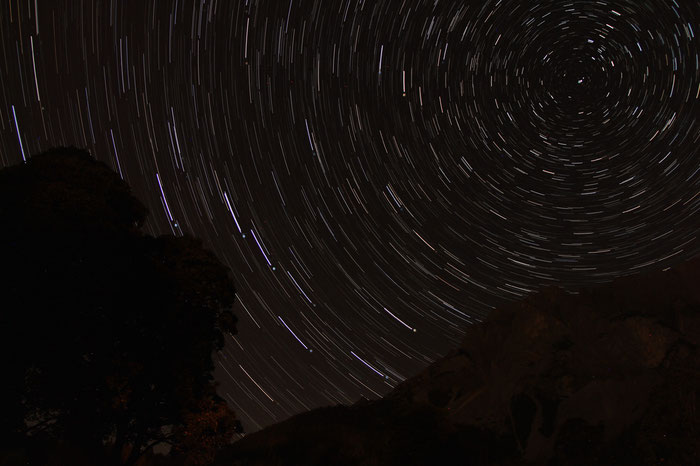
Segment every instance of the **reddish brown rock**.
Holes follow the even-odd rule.
[[[485,322],[466,329],[463,345],[399,385],[383,399],[346,407],[327,408],[306,413],[242,439],[221,457],[225,464],[284,464],[290,453],[301,464],[432,464],[505,465],[526,464],[561,465],[700,465],[700,422],[696,411],[700,392],[700,258],[669,269],[572,292],[551,287],[494,311]]]

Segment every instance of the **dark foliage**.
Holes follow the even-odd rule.
[[[61,147],[32,157],[27,163],[0,170],[0,246],[3,252],[0,276],[4,303],[0,317],[0,354],[4,383],[0,385],[2,412],[0,419],[0,441],[7,446],[28,445],[36,463],[49,462],[39,445],[63,445],[64,449],[79,449],[91,462],[111,448],[113,462],[133,462],[155,443],[164,442],[179,446],[181,456],[190,451],[193,463],[198,455],[212,455],[192,448],[193,430],[185,434],[184,426],[196,424],[196,419],[208,419],[215,424],[216,444],[234,432],[235,418],[214,391],[212,353],[223,346],[225,332],[235,333],[236,320],[231,310],[235,294],[229,271],[194,238],[165,236],[155,238],[139,232],[147,211],[131,194],[128,186],[114,172],[82,150]],[[212,429],[194,429],[203,440]]]

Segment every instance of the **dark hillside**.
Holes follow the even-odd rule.
[[[314,410],[244,438],[220,455],[218,464],[260,465],[319,464],[387,465],[430,464],[458,465],[527,464],[568,465],[700,465],[700,423],[696,412],[700,385],[700,259],[695,259],[669,270],[619,279],[609,284],[581,290],[575,294],[553,287],[494,311],[484,323],[469,328],[461,346],[402,384],[382,400]]]

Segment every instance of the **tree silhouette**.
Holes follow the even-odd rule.
[[[146,236],[140,230],[148,211],[132,196],[128,185],[106,166],[78,148],[57,148],[30,158],[26,163],[0,170],[0,241],[2,256],[0,279],[4,300],[0,317],[0,361],[3,367],[4,383],[0,385],[0,441],[11,446],[43,439],[78,446],[94,456],[111,449],[112,461],[133,464],[142,453],[158,443],[184,444],[192,438],[181,435],[182,429],[207,410],[216,412],[223,430],[215,431],[217,445],[236,428],[235,417],[214,391],[212,353],[222,348],[225,332],[236,333],[236,319],[231,310],[236,294],[228,269],[194,237]],[[191,444],[179,450],[193,451]]]
[[[177,440],[175,448],[175,456],[184,459],[185,464],[196,466],[211,464],[214,460],[217,452],[230,443],[231,431],[240,432],[240,423],[231,416],[224,401],[205,398],[199,404],[196,410],[190,410],[185,417],[185,422],[175,430],[175,436]]]

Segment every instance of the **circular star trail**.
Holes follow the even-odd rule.
[[[699,5],[692,1],[427,1],[297,0],[271,1],[175,0],[154,2],[9,0],[0,7],[2,86],[0,90],[0,159],[5,167],[55,145],[84,146],[127,180],[151,210],[149,232],[198,235],[234,272],[238,295],[239,332],[216,359],[221,391],[250,431],[310,408],[380,396],[458,343],[467,325],[482,320],[494,306],[548,284],[576,287],[679,262],[700,252],[697,234],[700,199],[700,123]]]

